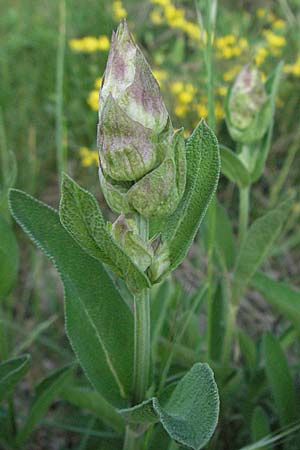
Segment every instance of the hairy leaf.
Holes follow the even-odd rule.
[[[8,294],[13,287],[15,283],[17,275],[18,269],[18,264],[19,254],[17,244],[14,233],[0,212],[0,237],[1,235],[0,244],[0,302]]]
[[[92,194],[82,188],[68,176],[64,174],[62,185],[62,194],[60,206],[60,218],[62,223],[65,228],[81,247],[91,256],[108,265],[112,271],[126,281],[130,289],[135,292],[151,286],[146,275],[136,266],[132,260],[113,239],[111,235],[108,231],[103,217],[96,199]]]
[[[288,213],[291,202],[289,201],[285,201],[275,209],[267,213],[262,217],[256,220],[249,229],[242,243],[236,262],[233,277],[233,301],[237,304],[241,296],[249,281],[270,251],[281,230]]]
[[[197,450],[203,448],[207,443],[211,437],[217,424],[219,411],[219,400],[217,387],[214,380],[213,373],[207,364],[196,363],[190,371],[179,381],[166,404],[162,406],[159,400],[155,397],[129,409],[119,411],[129,423],[138,424],[149,424],[159,422],[172,439],[185,446]]]
[[[57,212],[51,208],[19,190],[11,190],[10,195],[11,209],[14,217],[31,238],[46,254],[53,261],[59,272],[65,288],[65,302],[66,330],[74,351],[89,380],[94,386],[107,400],[120,406],[124,403],[125,398],[130,396],[133,376],[133,318],[130,310],[123,300],[103,266],[95,259],[89,256],[71,237],[61,224]]]
[[[13,391],[14,387],[23,377],[27,372],[29,368],[30,362],[30,355],[23,355],[16,358],[7,360],[0,364],[0,402],[5,398]]]
[[[187,179],[185,193],[177,209],[172,216],[168,218],[162,237],[169,249],[169,255],[171,266],[171,270],[175,269],[182,261],[186,255],[192,243],[209,204],[216,189],[218,181],[220,168],[220,158],[218,144],[217,140],[212,130],[202,120],[187,141],[186,149],[187,167]]]

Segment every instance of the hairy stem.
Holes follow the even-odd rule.
[[[240,187],[239,193],[240,197],[239,214],[239,238],[241,244],[243,240],[247,231],[248,226],[249,214],[249,197],[250,191],[248,185],[247,187],[241,188]]]
[[[134,297],[134,404],[138,403],[145,399],[146,393],[149,383],[150,361],[151,350],[150,341],[150,289],[145,289]],[[140,216],[137,216],[137,223],[141,237],[146,241],[148,238],[148,221]]]
[[[123,450],[137,450],[136,447],[136,437],[134,433],[128,425],[126,428],[125,435],[125,437],[123,446]]]

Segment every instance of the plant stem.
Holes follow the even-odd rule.
[[[134,433],[128,425],[126,428],[124,443],[123,446],[123,450],[136,450],[136,437]]]
[[[145,289],[134,296],[134,403],[136,404],[144,400],[149,383],[150,363],[151,354],[150,335],[150,289]],[[137,216],[137,223],[140,235],[145,241],[148,240],[149,228],[148,220],[140,216]]]
[[[239,208],[239,238],[241,244],[244,239],[245,235],[247,231],[248,226],[249,214],[249,195],[250,193],[249,186],[243,188],[241,187],[239,190],[240,201]]]
[[[65,45],[66,37],[66,7],[65,0],[60,0],[59,9],[60,18],[59,21],[59,27],[58,46],[57,53],[56,76],[56,109],[55,113],[56,117],[56,156],[59,181],[60,182],[62,172],[65,170],[66,162],[66,154],[64,142],[63,115],[63,88],[64,66]]]

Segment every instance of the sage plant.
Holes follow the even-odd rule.
[[[217,186],[220,164],[218,143],[211,129],[202,120],[185,142],[182,129],[174,131],[170,117],[163,102],[159,87],[144,56],[130,34],[126,22],[122,22],[113,36],[107,64],[100,92],[98,135],[100,184],[107,203],[119,216],[113,224],[106,222],[95,197],[80,186],[67,175],[63,175],[61,199],[59,213],[21,191],[12,190],[10,194],[11,211],[18,222],[44,252],[52,259],[60,274],[65,290],[66,332],[79,363],[97,393],[99,408],[103,407],[103,419],[119,432],[126,425],[123,448],[127,450],[142,448],[146,430],[148,441],[151,431],[155,449],[156,429],[155,424],[161,423],[167,440],[172,439],[188,448],[199,449],[204,447],[212,435],[217,423],[219,407],[218,393],[212,371],[208,365],[198,362],[174,384],[169,384],[161,374],[153,376],[156,361],[151,361],[151,293],[154,285],[163,281],[185,258]],[[129,299],[123,298],[119,287],[123,282],[132,294]]]

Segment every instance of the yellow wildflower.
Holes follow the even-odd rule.
[[[114,0],[112,4],[112,8],[113,18],[115,21],[119,21],[127,17],[127,12],[123,5],[121,0]]]
[[[284,28],[286,26],[286,22],[284,20],[280,19],[276,19],[272,24],[273,27],[276,28],[281,29],[279,28]]]
[[[87,147],[82,147],[79,149],[79,153],[81,158],[81,163],[84,167],[88,167],[95,164],[96,165],[98,165],[98,153],[96,150],[92,150]]]
[[[274,33],[270,30],[265,30],[263,33],[265,37],[266,40],[271,47],[279,48],[285,46],[286,44],[286,40],[284,36],[281,36]]]
[[[226,96],[227,92],[227,87],[223,86],[221,86],[217,88],[217,94],[219,94],[221,96]]]
[[[98,110],[99,98],[99,91],[97,90],[92,90],[89,94],[87,101],[88,104],[91,108],[92,109],[96,111]]]
[[[191,133],[191,131],[187,129],[185,129],[183,133],[183,134],[185,138],[189,138],[189,137]]]
[[[262,65],[266,58],[268,54],[268,51],[263,47],[259,47],[261,48],[257,48],[255,52],[254,59],[257,66],[258,66]]]
[[[153,24],[158,25],[162,23],[163,21],[163,19],[162,14],[160,9],[156,8],[150,12],[150,18]]]
[[[171,1],[170,3],[170,0],[150,0],[152,4],[161,5],[159,6],[165,7],[169,5],[170,5]]]
[[[200,103],[196,105],[196,109],[197,113],[200,118],[206,118],[208,116],[208,112],[207,107],[204,103]]]
[[[193,99],[193,95],[192,93],[187,91],[184,91],[179,93],[178,98],[179,102],[183,104],[189,104]]]
[[[102,77],[98,77],[98,79],[97,77],[94,83],[94,87],[97,89],[100,89],[102,81]]]
[[[256,15],[258,18],[262,18],[266,17],[267,13],[266,9],[262,8],[258,8],[256,11]]]
[[[95,37],[87,36],[81,39],[72,39],[69,41],[69,45],[72,50],[76,51],[89,52],[93,52],[98,50],[98,39]]]
[[[184,87],[184,86],[183,82],[179,81],[178,81],[171,83],[170,88],[170,89],[173,94],[178,94],[183,91]]]
[[[98,39],[98,49],[102,51],[106,51],[109,50],[110,45],[110,41],[108,37],[109,36],[104,35],[100,35]]]
[[[198,41],[201,40],[201,33],[200,29],[198,25],[193,23],[194,22],[186,21],[183,27],[183,29],[190,38]]]
[[[180,105],[176,105],[174,110],[175,114],[179,117],[183,117],[187,112],[188,111],[188,107],[186,105],[178,104]]]
[[[94,52],[98,50],[102,51],[106,51],[109,49],[110,43],[109,39],[106,35],[102,35],[98,38],[90,36],[87,36],[80,39],[72,39],[69,41],[69,45],[72,50],[79,52],[87,52],[89,53]]]

